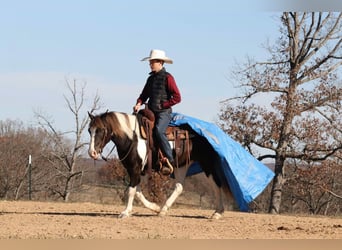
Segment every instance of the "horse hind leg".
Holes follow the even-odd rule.
[[[167,200],[159,213],[159,216],[165,216],[170,208],[183,191],[183,186],[188,168],[190,166],[186,166],[184,167],[180,167],[175,169],[174,173],[176,181],[175,188],[171,195],[170,196]]]
[[[175,188],[173,192],[169,198],[167,200],[159,213],[159,216],[165,216],[167,213],[169,209],[182,192],[183,190],[183,185],[180,183],[176,183],[175,186]]]
[[[209,218],[214,219],[220,219],[222,216],[224,212],[224,206],[222,194],[223,190],[223,188],[218,186],[215,182],[212,176],[209,177],[210,181],[211,185],[212,185],[215,196],[215,210],[211,217]]]
[[[225,208],[225,204],[228,205],[228,209],[233,209],[237,206],[236,205],[233,195],[228,186],[220,186],[222,187],[217,186],[212,177],[211,176],[212,181],[212,185],[214,189],[215,195],[215,210],[212,216],[211,215],[211,219],[220,219],[222,216],[224,212]],[[223,202],[226,200],[228,202]]]

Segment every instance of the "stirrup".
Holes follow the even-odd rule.
[[[163,175],[169,175],[173,173],[174,169],[172,165],[169,161],[168,158],[165,157],[161,159],[159,163],[160,165],[160,169]],[[167,171],[168,170],[169,170],[168,172],[164,172],[163,169]]]

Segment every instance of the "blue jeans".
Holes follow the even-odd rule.
[[[165,111],[159,112],[155,112],[155,124],[154,131],[155,137],[160,148],[165,157],[167,157],[170,162],[174,161],[173,160],[173,156],[171,147],[167,139],[166,134],[166,130],[171,120],[171,110],[167,110]]]

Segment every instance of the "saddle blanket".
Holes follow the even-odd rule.
[[[267,186],[274,177],[274,173],[266,166],[255,158],[238,143],[229,136],[215,124],[211,123],[178,113],[172,113],[172,118],[169,126],[178,126],[186,124],[190,126],[198,135],[205,137],[219,156],[221,161],[221,166],[232,193],[241,211],[248,212],[249,208],[248,204],[256,198]],[[198,163],[194,163],[188,170],[188,175],[199,173],[201,170]]]

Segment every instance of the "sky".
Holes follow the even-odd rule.
[[[80,83],[86,83],[83,116],[89,108],[95,93],[99,94],[102,106],[101,112],[108,110],[130,113],[146,81],[149,71],[149,63],[139,61],[149,55],[151,49],[162,49],[175,62],[171,65],[166,64],[166,69],[174,76],[182,95],[182,102],[174,107],[174,111],[211,122],[216,121],[220,106],[219,102],[238,94],[240,90],[234,88],[228,79],[233,66],[238,62],[243,62],[248,56],[261,60],[265,58],[266,52],[262,45],[268,40],[275,41],[279,33],[281,8],[260,7],[257,1],[196,0],[151,1],[69,0],[50,1],[42,0],[20,0],[4,1],[0,0],[0,36],[0,120],[19,120],[28,125],[35,125],[34,111],[39,111],[51,117],[57,129],[63,131],[72,129],[74,125],[73,117],[66,104],[64,96],[70,96],[66,84],[75,80]]]

